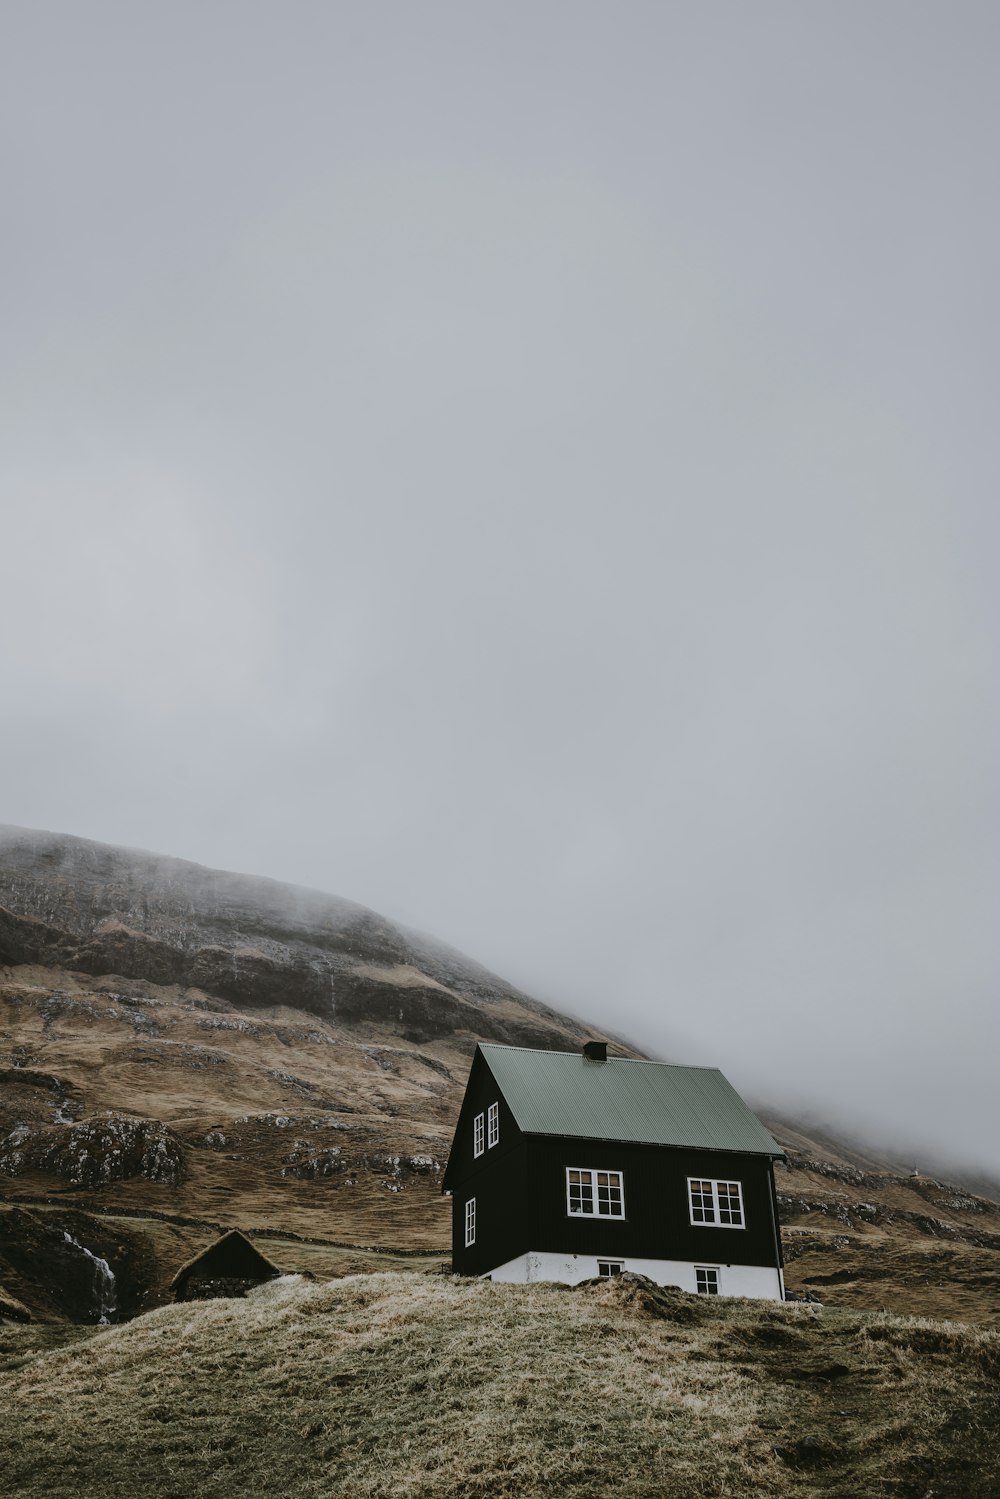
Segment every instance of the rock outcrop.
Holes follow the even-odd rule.
[[[159,1122],[111,1114],[64,1128],[57,1125],[41,1127],[19,1122],[0,1143],[0,1175],[15,1177],[33,1169],[60,1177],[73,1186],[92,1188],[141,1176],[148,1182],[176,1186],[183,1180],[183,1157],[180,1142],[172,1131]]]

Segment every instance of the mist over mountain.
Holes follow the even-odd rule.
[[[0,962],[64,967],[91,974],[117,973],[162,984],[199,987],[244,1008],[280,1004],[342,1022],[393,1019],[411,1040],[455,1030],[516,1044],[573,1047],[590,1028],[526,994],[447,945],[404,927],[350,900],[266,878],[210,869],[189,861],[42,831],[0,826]],[[904,1112],[893,1112],[892,1098],[905,1084],[898,1066],[877,1098],[864,1096],[864,1071],[840,1070],[839,1101],[827,1082],[818,1104],[813,1079],[825,1071],[820,1046],[809,1070],[785,1067],[781,1032],[764,1054],[734,1051],[732,1035],[720,1034],[707,1013],[703,1030],[695,1030],[682,995],[673,1009],[666,995],[661,1024],[635,1011],[626,992],[613,995],[593,1034],[620,1034],[625,1027],[646,1041],[646,1053],[695,1064],[728,1066],[741,1088],[769,1113],[785,1111],[821,1134],[833,1129],[841,1142],[854,1139],[858,1147],[968,1174],[991,1158],[993,1140],[970,1140],[968,1154],[925,1110],[922,1129]]]
[[[585,1027],[566,1029],[565,1019],[446,946],[402,929],[356,903],[265,879],[206,869],[190,862],[29,830],[0,826],[0,962],[62,966],[93,974],[113,972],[166,985],[195,986],[245,1006],[284,1005],[338,1020],[375,1019],[385,1012],[413,1039],[451,1029],[468,1029],[486,1037],[496,1029],[490,1007],[504,1011],[503,1040],[517,1032],[523,1044],[553,1044],[583,1035]],[[519,1009],[521,1030],[508,1012]]]
[[[9,827],[0,830],[0,1300],[17,1314],[91,1321],[112,1301],[123,1318],[162,1302],[177,1266],[223,1227],[263,1235],[277,1264],[328,1275],[417,1259],[440,1265],[450,1249],[450,1211],[439,1189],[471,1057],[478,1039],[569,1051],[609,1032],[544,1005],[468,958],[350,901],[275,882],[65,836]],[[920,1171],[856,1130],[846,1137],[777,1111],[764,1096],[757,1104],[789,1155],[777,1176],[789,1286],[798,1293],[988,1321],[1000,1312],[1000,1194],[968,1169],[945,1176],[924,1163]],[[110,1266],[115,1295],[93,1289],[96,1262]],[[625,1040],[611,1036],[616,1051],[637,1054]]]
[[[994,193],[1000,7],[891,0],[872,6],[550,4],[521,13],[448,1],[356,7],[300,0],[293,25],[281,6],[48,2],[14,7],[0,55],[10,292],[0,345],[0,492],[5,496],[0,670],[2,818],[349,895],[402,927],[435,933],[555,1010],[622,1031],[649,1052],[719,1062],[750,1095],[915,1152],[999,1171],[994,1057],[1000,1050],[1000,777],[997,377],[1000,218]]]

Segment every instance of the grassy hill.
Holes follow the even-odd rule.
[[[157,1496],[161,1499],[223,1499],[248,1493],[311,1499],[492,1499],[623,1494],[635,1499],[897,1494],[922,1499],[997,1499],[1000,1334],[929,1321],[814,1307],[695,1297],[630,1277],[577,1287],[517,1287],[427,1275],[380,1273],[314,1285],[297,1278],[277,1281],[246,1299],[167,1307],[69,1346],[29,1354],[31,1328],[0,1333],[0,1447],[5,1452],[4,1492],[10,1499]]]

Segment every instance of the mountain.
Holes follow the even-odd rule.
[[[454,950],[395,925],[365,907],[314,891],[70,837],[0,826],[0,960],[12,965],[39,965],[101,976],[109,974],[207,994],[250,1011],[281,1006],[349,1026],[384,1025],[407,1042],[417,1043],[461,1032],[542,1047],[575,1042],[590,1031],[520,992]]]
[[[455,951],[350,902],[308,890],[55,834],[0,828],[0,1297],[11,1315],[95,1321],[112,1297],[118,1318],[160,1303],[175,1269],[226,1226],[266,1237],[266,1254],[284,1269],[329,1274],[408,1264],[438,1265],[449,1253],[449,1206],[439,1187],[473,1048],[479,1039],[571,1051],[603,1033],[543,1005]],[[982,1320],[1000,1317],[1000,1208],[991,1198],[934,1178],[913,1178],[889,1158],[788,1121],[767,1117],[790,1160],[778,1173],[790,1289],[828,1301]]]

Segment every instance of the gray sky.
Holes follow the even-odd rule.
[[[539,996],[680,1060],[718,1062],[744,1090],[998,1168],[998,611],[999,9],[992,3],[393,4],[8,0],[0,13],[1,324],[0,818],[320,886],[450,941]]]

